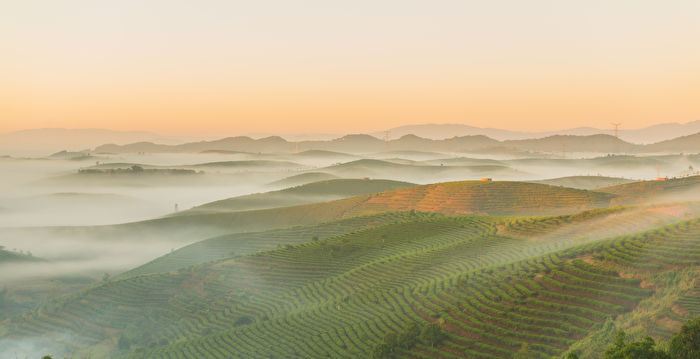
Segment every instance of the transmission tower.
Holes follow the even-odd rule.
[[[620,123],[612,123],[610,124],[614,126],[614,135],[617,139],[618,138],[619,126],[622,124]]]

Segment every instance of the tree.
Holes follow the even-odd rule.
[[[625,343],[626,335],[624,331],[620,331],[617,335],[613,346],[607,349],[605,353],[605,359],[667,359],[670,357],[663,351],[655,348],[656,343],[652,338],[647,336],[640,341]]]
[[[121,350],[129,350],[131,346],[131,341],[123,334],[119,336],[118,343],[118,348]]]
[[[421,331],[420,335],[420,339],[425,343],[432,346],[439,344],[443,337],[442,329],[436,324],[427,324]]]
[[[576,353],[572,352],[569,352],[565,358],[566,359],[579,359],[579,357]]]
[[[672,338],[669,350],[671,358],[676,359],[691,359],[700,358],[700,317],[698,317],[685,323],[678,334]]]
[[[404,349],[409,349],[414,346],[416,341],[420,335],[421,330],[417,323],[413,322],[408,324],[403,332],[399,334],[397,342],[398,346]]]
[[[387,344],[392,352],[398,347],[398,338],[397,334],[392,332],[393,333],[388,333],[384,336],[383,341],[383,342]]]
[[[52,359],[52,356],[50,355],[46,355],[41,358],[43,359]]]
[[[138,165],[135,165],[131,166],[132,173],[133,172],[137,173],[139,172],[143,172],[144,168]]]
[[[391,349],[388,344],[384,343],[380,343],[376,345],[375,345],[372,351],[371,356],[373,359],[385,359],[390,357],[392,353]]]
[[[536,354],[530,351],[529,347],[529,343],[523,342],[520,349],[513,355],[513,359],[524,359],[537,358]]]

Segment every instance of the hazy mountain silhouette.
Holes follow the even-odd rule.
[[[214,141],[204,141],[173,145],[156,144],[149,142],[141,142],[124,145],[109,144],[100,146],[94,150],[98,153],[120,153],[153,152],[193,153],[207,151],[279,152],[284,153],[313,150],[332,151],[344,153],[373,153],[395,151],[412,151],[501,153],[505,150],[515,153],[526,152],[569,153],[573,152],[612,153],[676,152],[700,152],[700,147],[697,135],[683,137],[650,145],[639,145],[627,142],[613,136],[601,134],[584,136],[566,135],[556,135],[535,139],[498,141],[485,136],[465,136],[439,140],[434,140],[411,135],[407,135],[395,140],[385,141],[369,135],[360,135],[354,134],[327,141],[313,141],[289,142],[280,137],[269,137],[258,139],[243,136],[226,138]]]
[[[27,155],[44,155],[64,150],[73,151],[80,151],[93,148],[101,144],[108,143],[126,144],[136,142],[144,141],[172,144],[182,143],[186,141],[175,138],[162,136],[152,132],[142,131],[116,131],[104,129],[75,129],[53,128],[23,130],[0,134],[0,153]]]
[[[515,131],[492,128],[483,128],[460,124],[422,124],[401,126],[389,129],[391,139],[411,134],[430,139],[444,139],[456,136],[465,136],[482,135],[499,140],[516,140],[540,138],[556,135],[568,135],[587,136],[599,134],[606,134],[610,135],[614,134],[613,128],[602,129],[590,127],[582,127],[553,131],[531,132]],[[693,133],[700,132],[700,120],[682,124],[678,123],[665,123],[638,129],[624,129],[624,123],[619,131],[619,138],[628,142],[640,144],[647,144],[671,139]],[[377,132],[371,134],[378,137],[383,137],[385,132]]]

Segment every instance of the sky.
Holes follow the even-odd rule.
[[[537,131],[586,126],[609,128],[612,122],[622,123],[624,128],[638,128],[662,122],[690,122],[700,118],[700,1],[593,0],[581,1],[510,0],[474,1],[355,0],[351,1],[314,0],[198,1],[158,0],[0,0],[0,132],[47,127],[146,130],[167,134],[207,135],[258,132],[285,133],[322,132],[368,132],[408,124],[431,123],[461,123],[475,126]]]

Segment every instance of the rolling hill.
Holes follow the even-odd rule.
[[[397,211],[408,211],[412,210],[445,214],[517,214],[521,215],[566,213],[609,206],[615,194],[603,193],[522,182],[502,182],[462,181],[419,186],[325,202],[285,207],[233,212],[201,213],[195,212],[143,221],[112,225],[84,227],[45,227],[5,229],[0,231],[0,241],[5,237],[17,239],[23,236],[47,236],[62,238],[108,241],[138,240],[146,242],[160,240],[176,244],[188,244],[211,237],[234,233],[261,231],[299,225],[312,225],[351,217]]]
[[[210,261],[244,255],[277,247],[302,243],[380,225],[435,216],[437,213],[423,212],[388,212],[374,215],[353,217],[309,226],[302,226],[259,232],[237,233],[206,239],[178,249],[126,273],[126,275],[167,272]],[[535,222],[529,219],[513,221],[507,228],[499,228],[498,233],[517,238],[538,238],[539,240],[562,239],[569,237],[580,237],[583,232],[590,240],[599,239],[652,228],[700,215],[700,203],[689,205],[681,205],[677,204],[628,207],[615,207],[608,209],[599,209],[566,216],[557,216]],[[552,229],[561,224],[562,219],[566,224],[566,228]]]
[[[294,158],[313,159],[332,159],[338,161],[345,161],[350,160],[357,159],[357,156],[340,152],[329,151],[321,150],[307,150],[296,153],[292,155]]]
[[[683,201],[696,200],[700,199],[700,176],[691,176],[689,177],[677,178],[649,181],[643,181],[602,188],[597,191],[601,192],[610,193],[618,196],[613,202],[620,203],[632,203],[668,201]]]
[[[382,225],[437,216],[433,213],[390,212],[379,214],[355,217],[322,223],[317,225],[301,226],[258,232],[237,233],[214,237],[185,246],[125,273],[122,276],[168,272],[203,263],[221,259],[241,256],[253,253],[326,238]]]
[[[386,180],[354,179],[332,179],[302,185],[282,190],[248,195],[221,200],[198,206],[186,211],[177,213],[177,215],[186,215],[196,213],[209,213],[252,210],[291,206],[319,202],[325,202],[338,199],[410,187],[416,185],[410,183]]]
[[[419,186],[372,195],[360,205],[353,209],[353,213],[363,214],[372,212],[376,213],[397,210],[412,210],[450,214],[511,214],[556,213],[603,207],[607,207],[614,196],[606,194],[574,189],[522,182],[488,181],[460,181]]]
[[[647,146],[647,150],[651,152],[696,152],[694,153],[700,152],[700,132],[690,135],[667,140],[660,142]]]
[[[307,184],[309,183],[327,180],[338,179],[339,177],[331,174],[320,172],[308,172],[300,174],[291,176],[267,184],[274,187],[280,187],[285,188]]]
[[[204,163],[193,165],[181,166],[185,168],[207,168],[226,169],[249,170],[255,170],[268,172],[274,170],[297,170],[306,167],[297,163],[286,161],[262,160],[245,160],[243,161],[225,161]]]
[[[564,151],[573,152],[593,152],[604,153],[635,152],[639,151],[641,146],[629,143],[612,136],[603,134],[584,136],[562,135],[555,135],[538,139],[513,140],[503,141],[503,145],[507,147],[512,147],[521,150],[545,152],[560,152]]]
[[[437,179],[441,181],[451,181],[468,178],[475,179],[486,177],[495,177],[501,179],[510,179],[526,177],[530,175],[501,164],[450,165],[438,164],[427,164],[405,160],[392,160],[362,159],[323,168],[319,171],[346,178],[369,177],[389,178],[398,180],[413,181],[433,182]]]
[[[570,176],[564,177],[542,180],[534,181],[531,182],[536,183],[545,184],[555,186],[560,186],[579,189],[590,190],[598,189],[615,185],[624,184],[634,182],[633,180],[615,177],[595,176]]]

